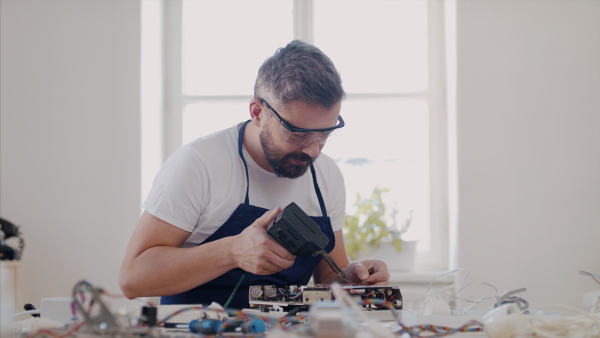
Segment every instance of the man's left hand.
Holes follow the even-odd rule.
[[[352,282],[357,285],[373,285],[380,286],[389,285],[390,276],[385,262],[378,260],[364,260],[366,261],[354,262],[349,264],[345,269],[346,276],[351,279]]]

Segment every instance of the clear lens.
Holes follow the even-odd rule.
[[[297,146],[302,146],[309,145],[315,142],[319,142],[322,146],[333,136],[334,132],[330,131],[322,133],[308,132],[304,133],[298,132],[292,132],[290,131],[282,125],[279,126],[280,133],[286,142],[293,144]]]

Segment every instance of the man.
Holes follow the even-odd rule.
[[[268,235],[266,230],[283,207],[294,202],[315,220],[330,241],[325,249],[355,284],[388,285],[389,275],[385,263],[380,261],[349,262],[345,251],[342,232],[345,212],[345,189],[342,175],[335,163],[321,151],[331,132],[344,126],[340,113],[342,100],[345,96],[340,77],[331,60],[316,47],[300,41],[293,41],[265,61],[259,70],[249,109],[251,120],[199,139],[181,148],[167,160],[156,178],[144,206],[144,211],[131,238],[121,267],[119,284],[126,297],[162,296],[162,304],[209,304],[213,301],[232,308],[248,308],[248,285],[306,285],[312,276],[316,284],[335,282],[337,276],[320,256],[295,257]]]

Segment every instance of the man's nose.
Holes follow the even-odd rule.
[[[303,146],[302,151],[313,158],[317,157],[319,154],[321,150],[322,146],[318,140],[314,140],[314,141],[307,145]]]

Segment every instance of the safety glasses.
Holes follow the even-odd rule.
[[[263,104],[275,115],[280,124],[280,133],[286,142],[299,146],[304,146],[319,142],[319,144],[324,145],[331,137],[334,130],[344,127],[345,123],[341,116],[338,116],[338,124],[335,126],[327,128],[313,129],[300,128],[293,125],[283,119],[264,99],[260,99]]]

